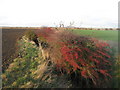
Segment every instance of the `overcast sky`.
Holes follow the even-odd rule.
[[[70,22],[71,22],[75,21],[74,26],[79,27],[98,27],[105,28],[103,27],[113,28],[117,28],[118,26],[118,1],[120,0],[0,0],[0,26],[21,26],[26,27],[31,26],[29,27],[36,26],[34,27],[47,26],[57,26],[61,20],[63,22],[65,26],[68,26]]]

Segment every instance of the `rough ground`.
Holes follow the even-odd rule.
[[[11,62],[10,57],[14,55],[12,54],[14,54],[16,49],[15,48],[16,40],[22,36],[25,31],[25,29],[16,29],[18,30],[14,29],[2,29],[2,60],[3,70],[7,67],[10,62]]]

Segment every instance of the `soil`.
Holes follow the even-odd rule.
[[[4,29],[3,27],[2,32],[2,70],[4,71],[12,61],[14,54],[15,56],[16,46],[16,42],[18,38],[22,37],[22,36],[26,30],[24,29],[10,29],[12,28],[8,29]]]

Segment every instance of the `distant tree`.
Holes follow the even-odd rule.
[[[64,24],[61,20],[59,23],[59,27],[64,27]]]

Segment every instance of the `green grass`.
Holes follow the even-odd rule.
[[[57,73],[55,73],[55,67],[52,67],[55,65],[50,65],[50,62],[49,65],[49,69],[47,64],[48,60],[44,60],[42,57],[41,52],[38,47],[34,44],[33,44],[29,41],[28,40],[24,35],[22,38],[22,39],[17,41],[18,43],[19,48],[18,51],[18,58],[17,56],[9,66],[7,70],[3,73],[2,74],[2,81],[3,79],[2,86],[4,88],[52,88],[52,87],[56,88],[60,87],[61,83],[61,82],[65,82],[65,79],[66,75],[60,76],[62,77],[58,76],[57,77]],[[71,85],[69,81],[66,81],[67,85],[65,86],[69,85],[69,86]]]
[[[83,35],[97,38],[103,40],[117,41],[118,41],[118,31],[107,30],[103,31],[105,30],[74,30],[76,29],[72,30],[73,32],[79,35],[82,35],[83,37]]]
[[[28,42],[23,41],[25,40],[22,40],[18,41],[19,46],[20,44],[19,49],[19,57],[16,57],[13,61],[9,66],[7,70],[6,69],[5,73],[3,73],[4,78],[3,79],[3,85],[1,85],[5,88],[12,88],[21,87],[25,85],[27,83],[34,83],[32,82],[36,81],[36,83],[37,83],[36,79],[35,81],[33,77],[34,76],[32,72],[35,72],[37,70],[37,66],[40,64],[38,62],[42,59],[39,57],[38,59],[38,50],[39,50],[37,46],[32,44]]]
[[[79,30],[73,29],[75,30],[72,29],[71,31],[76,34],[83,36],[87,36],[97,38],[97,39],[107,41],[108,44],[109,42],[110,46],[112,46],[115,50],[116,55],[118,52],[118,31],[114,30],[116,31],[110,30]]]

